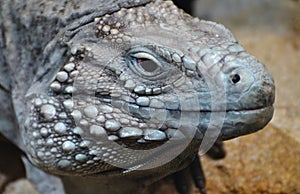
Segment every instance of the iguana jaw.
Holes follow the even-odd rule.
[[[232,111],[228,111],[226,112],[226,116],[221,130],[221,134],[220,136],[222,140],[227,140],[244,135],[246,135],[257,131],[265,127],[272,118],[274,110],[273,106],[266,106],[268,107],[257,109],[252,110]]]

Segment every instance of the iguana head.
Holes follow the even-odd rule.
[[[229,31],[221,25],[191,17],[174,6],[171,1],[155,1],[144,6],[120,10],[114,13],[95,18],[90,22],[60,34],[59,43],[68,51],[59,59],[52,53],[53,60],[57,61],[53,70],[38,78],[36,84],[32,86],[27,95],[27,112],[24,135],[31,160],[36,164],[52,172],[67,174],[91,174],[111,170],[116,166],[121,168],[142,169],[157,165],[159,160],[163,164],[173,159],[185,150],[184,156],[196,152],[204,139],[211,141],[218,139],[225,140],[254,132],[264,127],[270,120],[273,114],[274,90],[274,82],[264,66],[244,50]]]

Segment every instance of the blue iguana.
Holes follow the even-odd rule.
[[[0,7],[0,94],[1,101],[0,122],[0,132],[24,152],[23,159],[28,177],[41,193],[138,193],[144,187],[166,176],[183,170],[191,164],[193,177],[201,192],[205,193],[203,176],[198,155],[199,149],[205,153],[215,143],[252,133],[262,128],[272,119],[275,87],[273,80],[263,64],[246,52],[233,36],[230,31],[220,24],[192,17],[173,5],[172,1],[154,0],[88,0],[84,1],[74,0],[2,0]]]

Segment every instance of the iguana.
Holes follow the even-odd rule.
[[[233,36],[230,31],[220,24],[192,17],[176,7],[171,1],[155,0],[82,0],[2,0],[0,7],[0,96],[1,100],[0,123],[2,135],[19,147],[25,154],[23,159],[28,177],[41,193],[139,193],[143,187],[166,176],[182,170],[191,164],[196,184],[203,194],[205,192],[198,151],[206,152],[214,143],[248,134],[263,128],[272,119],[275,87],[273,80],[263,64],[246,52]]]

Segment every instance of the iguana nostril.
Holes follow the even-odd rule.
[[[241,79],[239,74],[234,74],[230,76],[230,78],[233,84],[237,84]]]

